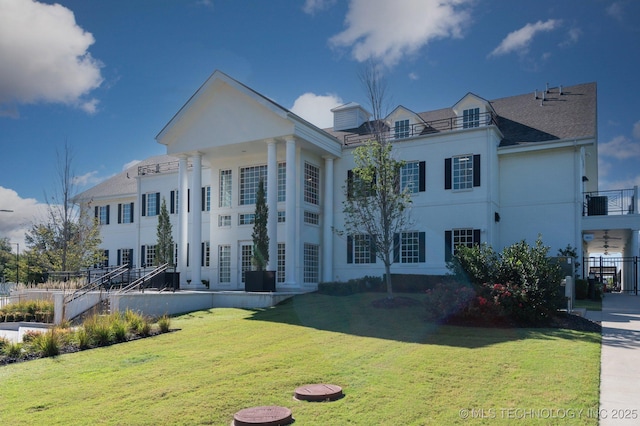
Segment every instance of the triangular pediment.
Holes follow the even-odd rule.
[[[461,99],[457,103],[453,105],[452,109],[457,116],[462,116],[464,111],[470,109],[475,108],[479,108],[481,112],[495,112],[489,101],[473,93],[469,92]]]
[[[167,147],[167,154],[208,150],[236,144],[244,144],[269,138],[275,138],[294,133],[295,122],[291,119],[287,110],[223,73],[216,70],[169,122],[157,136],[156,140]]]

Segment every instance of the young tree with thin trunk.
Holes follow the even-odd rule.
[[[382,261],[385,267],[387,298],[393,299],[393,292],[391,277],[391,266],[394,261],[394,250],[399,249],[397,236],[411,226],[412,222],[410,216],[411,196],[408,188],[401,188],[400,175],[405,162],[394,158],[391,144],[388,137],[387,126],[384,122],[382,113],[384,108],[386,85],[375,65],[370,63],[360,76],[373,110],[373,120],[370,124],[371,139],[354,150],[353,155],[355,166],[347,180],[346,198],[343,204],[346,231],[349,236],[359,236],[369,242],[370,250],[375,251],[376,257]]]

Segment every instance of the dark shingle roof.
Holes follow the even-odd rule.
[[[591,137],[595,138],[597,133],[596,119],[597,89],[596,83],[587,83],[572,86],[564,87],[561,95],[559,87],[551,88],[544,95],[546,100],[542,101],[543,91],[538,92],[537,100],[533,91],[527,94],[512,96],[489,101],[497,115],[498,126],[503,135],[502,146],[558,140]],[[420,118],[426,122],[437,122],[454,118],[455,114],[450,107],[437,110],[419,113]],[[368,127],[366,123],[357,128],[347,131],[338,132],[328,129],[329,132],[342,141],[345,135],[352,134],[366,134]]]

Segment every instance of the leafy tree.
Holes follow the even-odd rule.
[[[373,120],[370,124],[371,139],[354,150],[353,155],[355,166],[346,186],[346,198],[342,205],[345,216],[345,227],[348,235],[366,235],[375,254],[385,265],[387,298],[393,299],[393,292],[391,278],[391,266],[394,260],[393,252],[397,234],[406,230],[412,223],[409,213],[412,200],[408,188],[400,188],[400,174],[405,162],[394,158],[392,154],[392,146],[386,134],[387,128],[382,119],[382,111],[384,102],[386,85],[378,70],[373,64],[370,64],[360,76],[373,110]]]
[[[269,239],[267,231],[268,211],[268,207],[266,203],[264,184],[262,178],[259,183],[256,195],[256,204],[253,230],[252,234],[253,244],[253,256],[252,260],[254,265],[258,271],[263,271],[269,261]]]
[[[169,214],[167,208],[165,198],[163,197],[160,210],[158,217],[157,233],[156,264],[161,265],[167,263],[170,265],[174,265],[174,241],[172,235],[172,226],[170,222]]]
[[[78,218],[70,221],[66,225],[61,226],[51,218],[58,217],[52,213],[48,222],[34,224],[30,230],[25,235],[27,247],[29,247],[34,266],[47,271],[76,271],[102,262],[104,258],[103,252],[100,248],[101,240],[97,221],[89,212],[87,208],[79,208]]]
[[[48,199],[47,219],[39,223],[35,223],[25,235],[27,247],[31,250],[31,258],[34,267],[49,271],[75,271],[103,261],[103,253],[100,247],[101,242],[98,222],[90,213],[88,208],[75,205],[73,199],[75,195],[75,181],[72,170],[72,154],[70,149],[66,144],[63,154],[57,153],[57,187],[53,197],[44,196]]]
[[[12,260],[15,262],[14,256],[11,251],[12,248],[9,239],[5,237],[0,239],[0,277],[3,277],[4,280],[9,281],[11,274],[10,264]],[[13,269],[13,274],[15,277],[15,266]]]

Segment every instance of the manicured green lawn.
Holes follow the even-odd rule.
[[[440,326],[422,321],[422,307],[395,310],[373,309],[370,304],[379,294],[336,297],[311,294],[296,297],[274,308],[264,310],[216,309],[184,315],[173,319],[172,326],[181,330],[124,344],[0,367],[0,424],[24,425],[43,424],[186,424],[230,425],[236,411],[258,405],[289,406],[298,425],[396,425],[512,423],[519,417],[537,415],[546,418],[537,423],[597,424],[597,420],[587,413],[598,406],[600,351],[600,334],[550,329],[492,329]],[[315,403],[296,401],[291,397],[296,387],[312,383],[329,383],[343,386],[345,397],[335,402]]]

